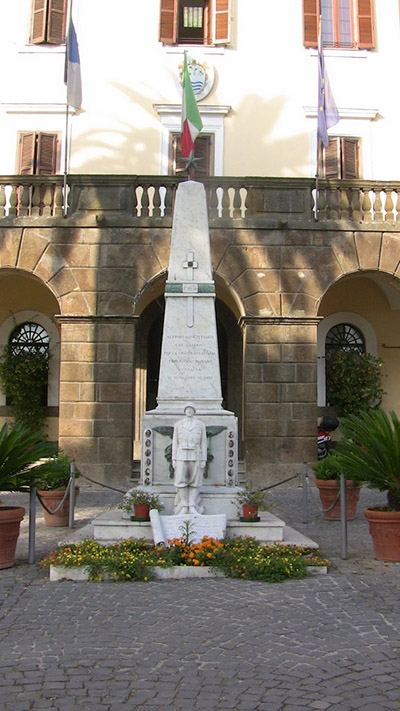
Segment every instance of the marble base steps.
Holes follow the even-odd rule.
[[[150,522],[133,522],[123,516],[122,510],[109,510],[96,517],[91,523],[68,535],[68,542],[77,542],[89,537],[105,544],[111,544],[127,538],[144,539],[153,543],[152,531]],[[247,523],[234,519],[228,519],[227,526],[227,536],[251,536],[264,543],[271,543],[276,542],[318,549],[319,544],[287,525],[280,519],[269,512],[260,512],[261,521],[256,523]]]

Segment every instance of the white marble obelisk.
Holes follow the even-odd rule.
[[[237,419],[233,413],[223,409],[215,309],[215,286],[213,280],[205,189],[202,183],[188,181],[179,184],[175,203],[168,275],[165,290],[166,308],[165,312],[157,402],[156,409],[145,413],[142,424],[142,450],[141,483],[154,489],[163,496],[172,500],[174,495],[174,474],[171,464],[172,433],[174,425],[183,415],[185,405],[190,401],[194,405],[197,417],[207,426],[207,462],[201,495],[206,513],[226,513],[234,516],[232,498],[237,482]],[[167,513],[171,513],[172,503],[167,508]]]
[[[184,404],[189,400],[195,404],[197,412],[211,412],[221,409],[222,396],[215,312],[215,287],[213,282],[205,190],[201,183],[189,181],[179,185],[176,198],[168,273],[165,291],[166,304],[157,402],[159,411],[177,411],[182,414]]]

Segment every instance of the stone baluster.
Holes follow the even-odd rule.
[[[375,196],[374,205],[374,221],[378,222],[382,222],[383,220],[382,202],[381,197],[380,191],[379,189],[374,192]]]
[[[161,215],[161,202],[160,187],[162,186],[157,185],[154,190],[153,199],[153,216],[156,217],[160,217]]]
[[[223,190],[221,204],[222,208],[221,217],[230,217],[230,197],[229,192],[227,186],[221,186],[222,192]]]
[[[341,219],[349,219],[350,215],[350,206],[347,189],[341,189],[340,192],[339,202],[340,214]]]
[[[17,214],[18,192],[18,188],[16,185],[12,185],[11,188],[11,192],[9,200],[10,204],[9,211],[9,216],[16,216]]]
[[[398,189],[394,191],[396,195],[396,222],[400,222],[400,189]]]
[[[18,196],[18,216],[25,216],[29,215],[30,201],[30,185],[23,185],[19,187],[17,192]]]
[[[46,217],[50,216],[52,215],[53,201],[53,195],[54,193],[52,185],[43,185],[40,190],[41,194],[41,214]]]
[[[363,189],[362,198],[362,222],[372,222],[372,203],[369,194],[369,188]]]
[[[327,208],[326,193],[325,188],[319,188],[316,194],[316,203],[317,217],[322,220],[327,218]]]
[[[361,208],[360,193],[360,188],[352,188],[351,191],[351,204],[352,218],[354,221],[361,222],[362,220]]]
[[[233,219],[236,219],[241,218],[241,201],[240,188],[233,185],[232,189],[233,193],[232,202],[232,215]]]
[[[394,205],[392,195],[392,191],[389,187],[386,191],[385,196],[385,202],[384,207],[386,215],[385,216],[385,221],[390,222],[394,222]]]
[[[54,210],[53,212],[54,216],[61,216],[63,213],[63,186],[59,184],[54,186],[54,196],[53,200],[54,204]]]
[[[141,202],[141,217],[148,217],[149,215],[149,207],[150,203],[149,194],[149,185],[142,185],[143,190]]]
[[[330,220],[337,220],[339,217],[338,194],[338,190],[336,188],[328,189],[328,212]]]
[[[0,185],[0,218],[4,217],[6,213],[6,208],[5,210],[6,202],[5,187],[4,185]]]
[[[166,185],[166,190],[164,200],[164,216],[168,216],[172,215],[172,210],[174,199],[174,195],[176,190],[176,186]]]
[[[32,189],[32,198],[31,215],[36,217],[40,214],[41,202],[41,197],[42,185],[35,185]]]
[[[214,218],[218,217],[218,201],[217,186],[210,186],[208,189],[208,200],[209,214],[210,218]]]

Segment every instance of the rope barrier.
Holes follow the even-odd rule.
[[[91,482],[100,486],[122,494],[128,493],[126,491],[110,486],[92,479],[86,475],[82,474],[79,475]]]
[[[286,479],[274,484],[270,485],[266,487],[260,488],[260,491],[265,491],[276,487],[282,484],[297,478],[301,475],[298,473]]]

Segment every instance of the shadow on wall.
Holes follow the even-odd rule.
[[[117,125],[113,127],[107,126],[84,131],[73,138],[73,146],[72,172],[76,173],[105,174],[151,174],[158,175],[160,166],[159,145],[161,128],[141,127],[133,122],[138,120],[134,108],[140,106],[140,118],[143,125],[143,115],[147,114],[149,126],[157,123],[158,119],[152,106],[147,109],[143,104],[143,96],[123,85],[113,82],[113,86],[128,97],[126,114],[120,118]],[[132,124],[127,120],[126,115],[132,115]]]
[[[253,94],[245,97],[239,106],[235,107],[227,119],[227,128],[225,150],[225,165],[229,165],[228,175],[237,175],[293,177],[310,177],[309,154],[309,132],[304,132],[282,138],[274,136],[275,127],[280,126],[287,101],[283,95],[270,100],[263,100],[258,96]],[[231,116],[234,117],[234,125],[229,125]],[[293,115],[289,124],[293,127]],[[299,114],[299,121],[303,118]]]

